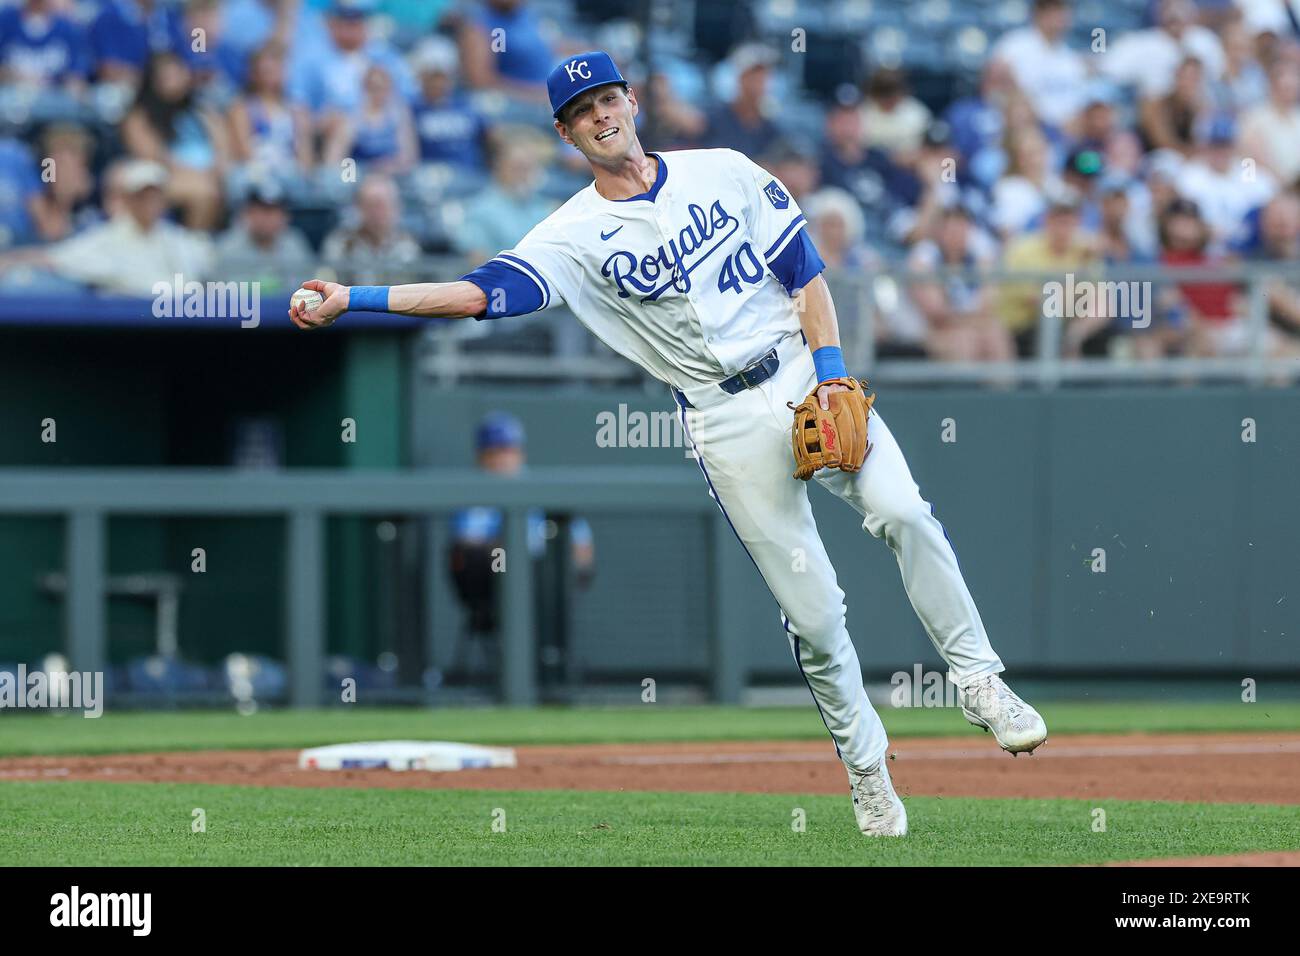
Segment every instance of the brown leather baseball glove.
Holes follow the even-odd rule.
[[[847,472],[859,472],[870,449],[868,438],[868,414],[876,396],[864,393],[865,383],[851,377],[830,379],[819,384],[818,388],[831,384],[845,385],[847,390],[831,392],[828,397],[829,410],[822,410],[815,388],[797,407],[787,402],[794,411],[792,441],[796,467],[793,477],[807,481],[821,468],[838,468]]]

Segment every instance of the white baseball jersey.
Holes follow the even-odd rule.
[[[744,156],[728,148],[659,153],[657,180],[647,193],[624,200],[605,199],[590,184],[534,228],[520,243],[464,277],[483,288],[489,304],[484,318],[525,314],[563,303],[603,342],[662,381],[680,387],[724,380],[755,361],[782,339],[801,329],[791,296],[825,268],[805,233],[805,218],[781,182]]]

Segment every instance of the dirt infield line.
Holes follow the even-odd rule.
[[[847,777],[828,742],[746,742],[520,747],[517,768],[434,773],[375,770],[321,771],[297,769],[297,751],[227,751],[12,758],[0,760],[0,780],[75,780],[318,787],[529,790],[533,789],[839,794],[847,791]],[[912,738],[893,741],[891,772],[902,795],[1101,800],[1113,799],[1300,804],[1300,735],[1223,734],[1189,739],[1187,735],[1062,736],[1048,741],[1037,756],[1014,759],[999,750],[988,735],[974,733],[960,738]]]
[[[1235,755],[1255,754],[1300,753],[1300,741],[1283,741],[1279,743],[1258,743],[1238,742],[1219,744],[1078,746],[1062,745],[1042,749],[1035,756],[1039,759],[1051,759],[1089,757],[1126,757],[1230,754]],[[825,759],[824,752],[806,754],[772,753],[671,755],[634,755],[606,758],[602,762],[613,764],[646,765],[683,765],[703,763],[736,763],[821,761]],[[909,760],[1003,760],[1006,755],[996,748],[978,751],[960,748],[946,750],[918,751],[907,754]]]

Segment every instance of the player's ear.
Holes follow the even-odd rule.
[[[554,128],[561,139],[567,144],[571,146],[577,146],[568,131],[566,125],[557,119],[554,122]]]
[[[631,113],[635,118],[639,113],[639,106],[634,89],[629,86],[625,92],[625,94],[631,106]]]

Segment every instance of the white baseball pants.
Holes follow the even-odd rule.
[[[846,627],[844,593],[817,530],[805,483],[793,478],[792,413],[786,402],[797,404],[817,385],[812,355],[797,333],[778,344],[779,369],[767,382],[731,396],[713,383],[674,391],[685,430],[714,497],[768,585],[779,606],[794,656],[847,768],[865,771],[883,757],[888,746],[884,727],[864,691],[859,661]],[[883,537],[897,558],[907,596],[937,650],[949,666],[949,679],[959,687],[982,675],[1004,670],[992,649],[946,533],[919,492],[902,453],[884,421],[873,409],[868,420],[871,450],[860,473],[824,470],[814,478],[863,515],[863,528],[876,538]]]

